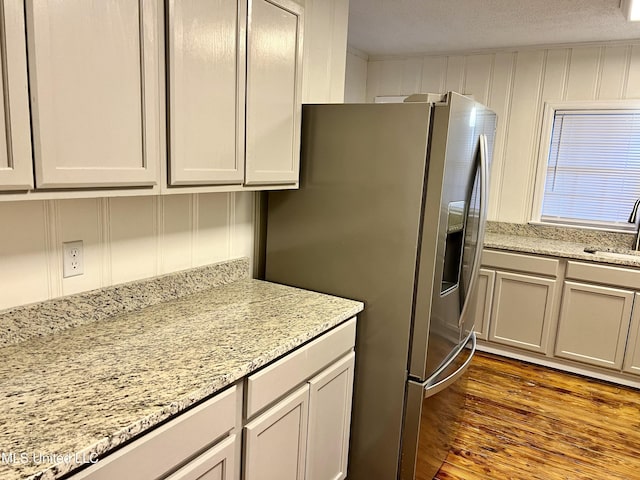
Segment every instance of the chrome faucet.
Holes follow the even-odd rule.
[[[640,206],[640,197],[635,202],[629,217],[628,223],[636,224],[637,229],[633,248],[635,250],[640,250],[640,226],[638,226],[636,222],[638,215],[638,210]]]

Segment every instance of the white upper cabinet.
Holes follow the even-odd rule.
[[[246,9],[245,3],[226,0],[168,0],[168,80],[169,102],[168,108],[169,122],[169,185],[197,185],[242,184],[244,180],[244,109],[245,85],[244,64]]]
[[[157,194],[161,193],[254,190],[298,187],[299,174],[301,105],[303,86],[303,6],[293,0],[0,0],[0,100],[0,191],[6,192],[0,200]],[[328,75],[308,77],[305,89],[310,92],[323,92],[343,83],[345,69],[325,60],[342,57],[347,46],[333,38],[346,38],[346,0],[329,0],[315,4],[309,17],[312,44],[324,46],[307,49],[307,63],[325,63]]]
[[[160,77],[159,10],[161,6],[159,0],[68,0],[62,1],[32,0],[26,2],[35,174],[37,188],[68,188],[150,186],[157,183],[160,151],[159,81]]]
[[[289,0],[270,1],[266,0],[249,0],[247,44],[246,149],[246,168],[245,181],[246,185],[293,184],[298,183],[299,165],[302,63],[302,38],[303,30],[302,7]]]
[[[29,107],[27,77],[26,48],[24,34],[24,9],[22,0],[0,0],[0,97],[3,105],[0,109],[0,186],[2,190],[26,190],[33,187],[30,128],[29,121]]]
[[[246,185],[251,186],[294,186],[298,183],[302,69],[302,6],[287,0],[252,0],[239,2],[219,0],[170,0],[168,4],[168,31],[169,153],[168,186]]]

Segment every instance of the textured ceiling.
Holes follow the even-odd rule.
[[[392,55],[453,52],[495,48],[561,44],[619,40],[640,40],[640,22],[628,23],[619,8],[620,0],[350,0],[349,31],[348,44],[371,55]]]

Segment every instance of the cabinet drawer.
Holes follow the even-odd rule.
[[[73,476],[73,480],[111,480],[119,478],[157,478],[183,462],[193,455],[210,445],[217,439],[235,427],[237,390],[234,386],[210,400],[192,409],[107,457],[91,467]]]
[[[526,255],[490,250],[484,250],[482,256],[482,265],[499,269],[513,270],[542,275],[555,277],[558,275],[559,259],[548,258],[530,255]]]
[[[595,283],[613,285],[633,289],[637,289],[640,284],[640,269],[623,268],[579,262],[569,261],[567,267],[566,278],[570,279],[586,281]]]
[[[355,316],[343,324],[253,375],[249,376],[247,380],[247,388],[246,415],[248,419],[265,407],[303,382],[353,348],[355,344],[356,322]]]

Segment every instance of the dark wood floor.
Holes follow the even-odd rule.
[[[465,411],[458,435],[448,456],[433,480],[640,480],[640,395],[639,391],[486,354],[478,354],[472,363]]]

